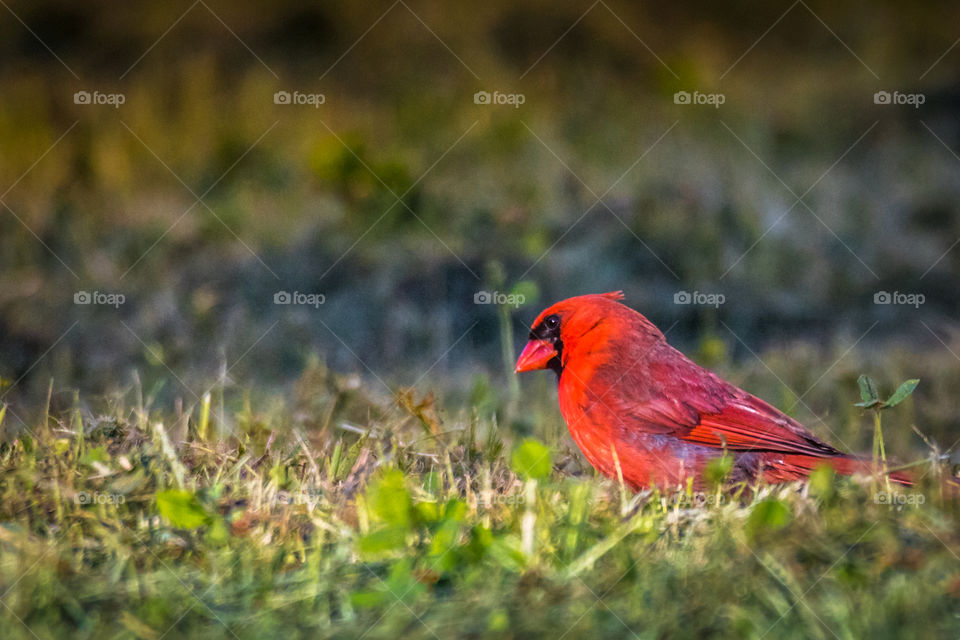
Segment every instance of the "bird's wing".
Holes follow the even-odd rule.
[[[628,375],[623,381],[627,388],[638,392],[617,394],[619,407],[611,407],[628,426],[632,421],[642,431],[671,435],[685,441],[712,448],[724,448],[734,451],[770,451],[828,457],[844,454],[820,440],[797,422],[766,402],[722,380],[712,373],[700,367],[664,343],[670,357],[651,357],[640,369],[640,375],[631,381]]]
[[[732,399],[717,412],[701,413],[697,424],[684,433],[676,434],[683,440],[712,447],[724,447],[735,450],[773,451],[787,453],[798,453],[816,456],[828,456],[841,455],[839,451],[818,439],[801,425],[767,403],[746,393]]]

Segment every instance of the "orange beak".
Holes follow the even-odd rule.
[[[535,370],[546,369],[549,362],[558,355],[551,341],[534,339],[528,342],[522,352],[518,359],[515,370],[516,373]]]

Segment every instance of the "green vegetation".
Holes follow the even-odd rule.
[[[409,391],[371,401],[356,393],[355,385],[320,368],[305,373],[296,390],[301,402],[313,399],[313,409],[259,411],[248,404],[219,415],[207,397],[178,415],[157,409],[136,387],[92,413],[81,406],[33,421],[0,448],[0,616],[5,638],[148,638],[365,637],[639,637],[945,637],[960,632],[957,604],[960,596],[960,507],[939,476],[948,469],[927,462],[916,468],[923,478],[915,487],[887,487],[883,481],[835,477],[828,469],[817,470],[808,486],[724,486],[706,493],[631,493],[585,468],[561,438],[504,440],[494,421],[467,410],[461,419],[441,421],[432,402]],[[370,416],[360,423],[341,420],[350,413]],[[305,431],[303,420],[322,426]]]

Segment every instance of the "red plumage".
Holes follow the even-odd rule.
[[[590,463],[605,475],[616,478],[618,463],[625,482],[635,489],[655,484],[663,489],[683,483],[691,476],[700,487],[704,466],[727,451],[734,459],[733,480],[762,478],[772,483],[804,479],[818,466],[826,463],[840,473],[871,472],[871,463],[854,458],[822,441],[796,421],[764,401],[731,384],[698,365],[668,344],[660,331],[641,314],[620,303],[622,292],[573,297],[555,304],[543,311],[534,322],[530,340],[517,362],[517,371],[551,368],[558,374],[559,406],[573,438]],[[904,476],[895,477],[898,481],[909,482]]]

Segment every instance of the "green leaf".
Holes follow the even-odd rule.
[[[494,538],[490,530],[480,525],[476,525],[471,529],[469,542],[465,546],[462,551],[463,555],[472,562],[478,562],[484,558]]]
[[[827,464],[823,464],[816,467],[811,473],[809,479],[809,486],[810,494],[825,500],[829,499],[833,495],[834,491],[833,487],[835,475],[833,468]]]
[[[499,565],[511,571],[520,571],[526,566],[526,559],[523,553],[520,549],[520,540],[516,536],[510,535],[498,536],[492,539],[487,550],[490,558]]]
[[[426,523],[432,523],[440,520],[440,510],[439,505],[435,502],[422,501],[417,503],[414,508],[419,519],[419,521]]]
[[[413,565],[410,559],[404,558],[394,564],[385,580],[379,578],[373,589],[350,593],[350,603],[359,608],[377,607],[392,603],[392,605],[401,604],[405,607],[409,607],[426,591],[426,587],[419,581],[413,570]]]
[[[865,403],[878,400],[878,396],[875,385],[872,379],[862,373],[858,379],[858,383],[860,391],[861,400]],[[873,403],[864,405],[859,404],[856,406],[872,406]]]
[[[382,556],[390,552],[403,548],[406,543],[408,528],[392,526],[382,528],[358,539],[358,549],[362,555],[368,559],[374,559]]]
[[[509,615],[506,609],[502,608],[497,608],[490,613],[487,618],[487,627],[489,631],[496,632],[506,632],[509,628],[510,622]]]
[[[379,607],[388,601],[389,595],[385,592],[368,590],[362,591],[352,592],[349,597],[352,605],[357,608],[370,608]]]
[[[221,546],[227,543],[230,538],[230,533],[222,516],[211,520],[211,525],[208,529],[205,536],[206,541],[213,546]]]
[[[193,529],[208,523],[210,519],[205,509],[193,492],[178,490],[168,490],[156,493],[156,502],[159,513],[175,527],[181,529]]]
[[[902,383],[890,398],[885,403],[885,407],[892,407],[896,406],[912,394],[919,383],[919,379],[911,379]]]
[[[102,447],[88,448],[86,451],[80,458],[79,462],[84,465],[91,466],[96,462],[106,463],[110,461],[110,457],[105,447],[101,446]]]
[[[458,545],[458,541],[460,530],[460,525],[456,521],[448,520],[436,531],[430,546],[431,566],[433,568],[443,570],[448,570],[452,569],[456,562],[456,558],[455,554],[449,552],[454,550]]]
[[[379,586],[395,595],[395,600],[405,605],[412,604],[415,599],[427,589],[417,578],[414,572],[412,558],[403,558],[393,565],[385,582]]]
[[[72,440],[65,438],[59,438],[54,443],[54,452],[57,457],[61,457],[65,456],[70,449],[72,445]]]
[[[854,403],[854,407],[855,406],[866,408],[870,408],[880,403],[879,399],[873,399],[871,400],[862,402]]]
[[[276,483],[277,487],[281,489],[285,489],[289,488],[290,482],[287,466],[281,462],[274,464],[269,471],[269,476],[272,481]]]
[[[776,499],[769,499],[757,503],[752,510],[746,524],[747,533],[752,536],[762,531],[774,531],[784,528],[792,519],[792,514],[784,503]]]
[[[533,479],[540,479],[549,476],[552,470],[552,457],[550,449],[536,439],[525,439],[519,448],[514,450],[511,460],[513,470],[519,475]]]
[[[720,457],[712,460],[708,462],[704,469],[704,477],[711,486],[715,486],[721,484],[725,481],[733,467],[733,457],[725,454]]]
[[[535,281],[525,280],[516,283],[512,288],[510,293],[517,301],[517,306],[523,306],[537,301],[539,297],[539,289]]]
[[[452,520],[458,522],[464,522],[467,514],[467,506],[465,502],[455,498],[451,498],[444,507],[443,515],[445,519]]]
[[[412,521],[412,514],[413,504],[405,484],[404,474],[398,469],[383,470],[371,483],[366,493],[366,502],[371,518],[376,521],[406,529],[410,528]]]

